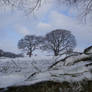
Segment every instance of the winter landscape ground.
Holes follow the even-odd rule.
[[[6,58],[4,57],[0,58],[0,88],[4,88],[5,92],[7,92],[6,88],[10,87],[27,86],[37,85],[39,83],[43,83],[51,81],[51,82],[61,84],[64,82],[71,83],[69,84],[75,83],[79,83],[81,85],[82,82],[87,81],[91,81],[92,79],[92,54],[87,54],[89,55],[83,54],[79,54],[77,55],[73,55],[68,57],[64,57],[62,58],[58,56],[59,57],[49,56],[32,56],[31,58],[27,57],[21,58],[13,58],[15,59],[10,58]],[[78,92],[79,89],[79,92],[92,92],[87,90],[83,91],[80,90],[83,90],[76,87],[77,91],[70,91],[72,92]],[[69,92],[69,91],[65,91],[63,90],[63,92]],[[62,90],[62,85],[61,88]],[[50,91],[45,91],[48,92]],[[62,91],[58,91],[61,92],[62,92]],[[78,87],[80,87],[79,85]],[[17,90],[16,92],[18,92]],[[34,92],[33,90],[32,92]]]

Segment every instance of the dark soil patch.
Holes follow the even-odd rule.
[[[48,81],[49,82],[45,82],[34,84],[36,85],[27,86],[13,87],[9,87],[8,90],[4,91],[2,90],[4,89],[0,89],[0,92],[92,92],[92,81],[88,81],[84,83],[83,82],[81,83],[82,87],[82,90],[80,91],[76,90],[77,86],[78,87],[77,83],[73,83],[72,87],[71,84],[67,82],[63,82],[62,84],[54,82]],[[60,91],[61,90],[63,91]]]

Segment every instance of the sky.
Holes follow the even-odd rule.
[[[75,49],[77,51],[82,51],[89,46],[92,45],[92,22],[84,23],[77,17],[76,16],[76,12],[73,13],[73,10],[65,7],[66,6],[58,6],[58,4],[54,4],[56,3],[52,0],[50,1],[52,2],[43,3],[41,7],[33,13],[28,15],[24,15],[26,14],[21,11],[8,9],[2,10],[1,9],[0,16],[0,49],[3,49],[4,51],[8,51],[16,53],[20,53],[20,51],[17,47],[18,41],[26,35],[28,34],[32,35],[32,34],[36,35],[40,35],[44,36],[47,33],[55,29],[65,29],[71,31],[71,33],[75,36],[77,43],[77,45]]]

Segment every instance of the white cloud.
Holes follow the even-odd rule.
[[[28,30],[25,26],[17,25],[14,27],[16,28],[16,32],[20,34],[25,36],[26,35],[30,34],[30,30]]]
[[[53,28],[50,24],[43,22],[39,22],[38,24],[34,26],[34,32],[32,32],[36,35],[44,35],[52,30]]]
[[[47,29],[52,28],[51,25],[44,23],[40,22],[37,26],[37,28],[41,29],[39,28],[43,29],[47,28],[49,28]]]
[[[43,33],[41,32],[46,33],[52,30],[53,28],[50,24],[46,24],[46,23],[41,22],[38,24],[36,29],[38,29],[40,33]]]
[[[66,28],[64,29],[72,27],[75,23],[73,22],[77,22],[72,18],[70,17],[55,11],[52,11],[49,16],[49,22],[53,27],[57,27]]]

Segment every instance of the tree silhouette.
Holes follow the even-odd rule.
[[[67,54],[69,52],[73,51],[74,47],[76,46],[76,42],[75,38],[71,33],[70,31],[59,29],[57,29],[47,34],[46,35],[44,39],[44,42],[42,46],[41,47],[42,50],[48,50],[53,51],[54,55],[56,56],[62,54],[60,55]]]
[[[25,37],[20,40],[19,40],[18,44],[18,48],[21,49],[27,53],[28,56],[29,54],[30,58],[32,56],[32,52],[36,50],[41,40],[40,41],[41,37],[39,37],[41,36],[37,37],[33,35],[26,35]]]

